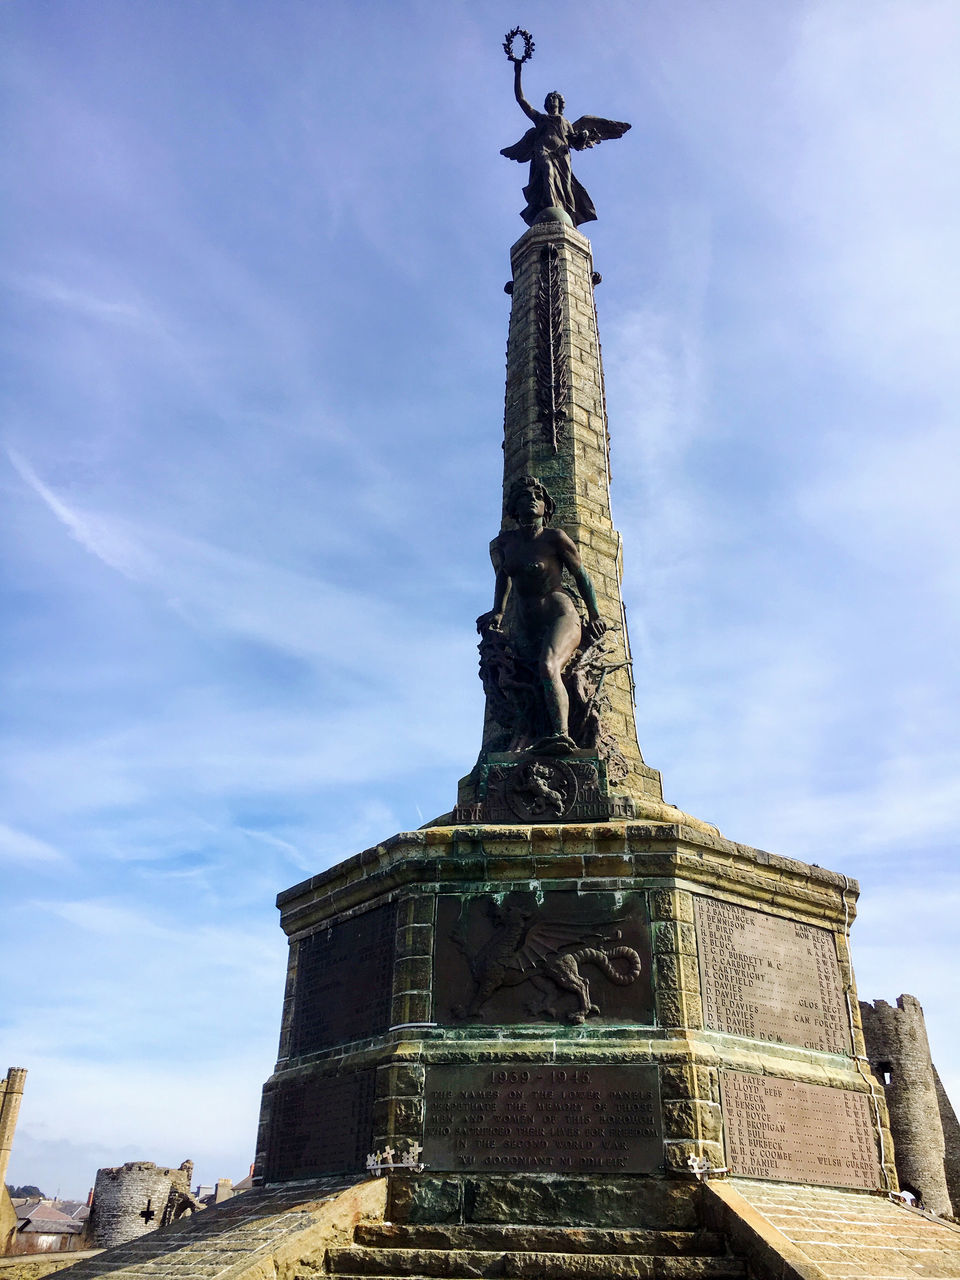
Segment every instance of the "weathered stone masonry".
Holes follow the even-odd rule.
[[[618,790],[661,801],[660,773],[643,763],[635,722],[631,658],[621,593],[622,558],[620,537],[611,518],[608,436],[603,377],[594,296],[594,272],[590,242],[584,235],[558,221],[532,226],[511,249],[512,301],[508,340],[504,425],[504,503],[515,480],[533,474],[545,484],[558,507],[552,523],[572,536],[594,584],[601,616],[608,622],[615,645],[614,666],[603,685],[610,705],[603,722],[615,737],[631,771]],[[545,419],[545,395],[552,375],[552,394],[561,417],[555,431]],[[499,731],[488,713],[484,730],[485,746]],[[546,283],[555,295],[555,315],[547,315]],[[511,525],[504,512],[503,527]]]
[[[4,1183],[9,1160],[27,1073],[25,1069],[10,1067],[4,1080],[0,1080],[0,1186]]]
[[[956,1148],[956,1117],[933,1067],[922,1007],[913,995],[901,995],[893,1007],[887,1001],[860,1002],[866,1049],[873,1072],[883,1084],[888,1107],[898,1176],[902,1186],[921,1197],[924,1207],[947,1216],[960,1210],[960,1189],[957,1164],[960,1155]],[[954,1140],[948,1153],[945,1128]]]
[[[199,1205],[189,1191],[194,1164],[187,1160],[177,1169],[159,1167],[150,1161],[127,1162],[122,1167],[104,1168],[97,1171],[91,1215],[91,1234],[96,1247],[112,1248],[172,1222]]]

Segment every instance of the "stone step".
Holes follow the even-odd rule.
[[[374,1248],[398,1247],[419,1249],[529,1251],[584,1254],[707,1255],[723,1254],[724,1246],[722,1237],[712,1232],[641,1229],[616,1229],[490,1224],[451,1225],[391,1224],[359,1224],[355,1232],[355,1243]]]
[[[728,1257],[662,1256],[643,1254],[601,1254],[560,1252],[441,1249],[370,1248],[352,1246],[330,1249],[328,1255],[329,1274],[344,1280],[348,1277],[378,1278],[401,1277],[442,1277],[446,1280],[456,1277],[511,1277],[526,1280],[741,1280],[746,1274],[743,1262]]]

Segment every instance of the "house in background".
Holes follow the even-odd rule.
[[[13,1201],[18,1221],[6,1251],[10,1254],[58,1253],[71,1251],[83,1247],[84,1222],[59,1208],[51,1200],[32,1200],[23,1202]]]

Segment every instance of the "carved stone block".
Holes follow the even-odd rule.
[[[454,813],[455,822],[516,823],[573,823],[596,822],[636,816],[636,806],[628,796],[611,794],[608,787],[606,762],[590,750],[578,750],[562,757],[518,752],[489,753],[478,767],[477,805],[458,806]]]

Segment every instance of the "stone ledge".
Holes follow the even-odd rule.
[[[800,911],[814,923],[824,920],[837,927],[854,918],[859,884],[845,875],[728,840],[713,828],[673,809],[670,821],[655,819],[538,826],[442,825],[402,832],[278,894],[282,928],[292,937],[337,911],[342,913],[402,889],[419,886],[435,892],[461,886],[556,878],[574,881],[583,889],[598,879],[650,883],[661,880],[693,892],[707,888],[717,895],[787,913]]]
[[[610,1023],[593,1026],[546,1025],[453,1027],[437,1025],[392,1031],[364,1040],[348,1042],[296,1058],[280,1059],[269,1085],[319,1074],[329,1075],[373,1065],[392,1069],[409,1065],[530,1060],[560,1065],[588,1064],[593,1061],[639,1064],[657,1063],[666,1068],[698,1069],[702,1072],[724,1068],[869,1094],[869,1087],[852,1059],[838,1054],[740,1038],[713,1031]]]
[[[37,1280],[70,1267],[82,1261],[98,1256],[102,1250],[75,1250],[64,1253],[47,1252],[36,1254],[25,1254],[4,1256],[0,1257],[0,1279],[5,1280]]]
[[[574,228],[559,222],[543,222],[530,227],[512,246],[509,253],[515,274],[519,264],[530,251],[543,244],[563,242],[592,262],[592,249],[590,240],[583,234]]]

